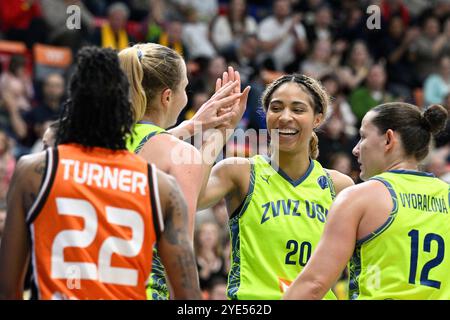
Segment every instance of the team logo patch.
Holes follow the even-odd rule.
[[[328,181],[326,177],[324,176],[320,176],[317,181],[319,185],[323,190],[327,188],[328,186]]]

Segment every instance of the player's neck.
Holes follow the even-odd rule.
[[[408,159],[404,159],[396,161],[395,161],[389,164],[387,167],[386,171],[395,170],[412,170],[417,171],[419,170],[417,161],[416,160]]]
[[[308,154],[309,153],[290,153],[279,151],[279,153],[273,154],[271,160],[277,164],[291,179],[296,180],[300,178],[305,174],[308,169],[310,164],[310,160]]]
[[[157,126],[166,129],[167,125],[166,124],[166,118],[163,113],[159,112],[156,109],[155,111],[147,112],[144,116],[142,120],[145,121],[151,122]]]

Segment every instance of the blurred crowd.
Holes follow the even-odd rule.
[[[67,94],[66,85],[71,65],[52,64],[38,58],[36,47],[44,44],[51,54],[61,48],[72,58],[82,46],[91,44],[121,50],[136,42],[154,42],[173,48],[185,58],[188,68],[188,103],[178,122],[190,118],[213,93],[216,80],[230,64],[240,72],[244,85],[252,86],[248,106],[240,125],[242,129],[265,129],[265,119],[259,100],[266,84],[284,73],[301,72],[320,80],[332,98],[327,120],[318,133],[320,150],[319,161],[326,167],[338,170],[358,180],[358,169],[351,152],[359,137],[358,132],[361,120],[366,112],[377,104],[392,101],[407,101],[424,108],[431,104],[440,104],[450,109],[450,0],[383,0],[379,1],[335,0],[226,0],[113,0],[0,0],[0,239],[5,212],[5,198],[16,160],[22,155],[42,150],[42,135],[51,122],[56,119]],[[198,214],[195,247],[202,289],[211,300],[225,298],[226,277],[229,266],[229,243],[225,203]],[[450,183],[450,125],[437,137],[434,150],[424,163],[424,169]],[[259,151],[247,145],[234,145],[236,153],[249,157]],[[11,43],[23,45],[20,54],[9,48]],[[366,9],[373,4],[378,6],[374,16]]]

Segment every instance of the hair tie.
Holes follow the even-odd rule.
[[[137,49],[137,52],[138,60],[141,62],[143,54],[141,50],[139,49]]]

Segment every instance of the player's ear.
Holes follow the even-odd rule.
[[[385,134],[385,144],[386,150],[388,150],[392,149],[395,144],[397,139],[395,134],[393,130],[392,129],[388,129]]]
[[[172,91],[170,88],[167,88],[163,90],[160,97],[162,106],[166,109],[169,107],[172,97],[173,92]]]

